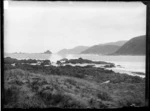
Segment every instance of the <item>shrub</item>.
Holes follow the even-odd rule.
[[[89,100],[89,104],[91,108],[100,108],[103,109],[108,107],[100,100],[94,99],[96,98],[92,98]]]
[[[19,102],[16,104],[15,108],[22,108],[26,109],[31,108],[46,108],[46,106],[42,100],[41,98],[40,98],[36,95],[30,97],[28,96],[23,97],[23,99]]]
[[[4,92],[4,105],[11,104],[12,103],[16,103],[18,100],[19,88],[14,86],[8,88],[6,89],[5,87]]]
[[[98,100],[99,99],[104,100],[105,101],[109,101],[113,99],[111,97],[107,92],[101,91],[97,93]]]
[[[71,79],[66,79],[66,83],[67,82],[72,85],[76,86],[76,81]]]

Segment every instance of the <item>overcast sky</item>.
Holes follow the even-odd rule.
[[[13,2],[8,3],[7,9],[4,10],[4,52],[25,52],[34,53],[43,52],[48,49],[54,53],[64,48],[72,48],[81,45],[86,46],[90,46],[102,43],[112,42],[122,40],[128,40],[132,38],[137,36],[146,34],[146,6],[139,2],[79,2],[72,2],[74,3],[68,2]]]

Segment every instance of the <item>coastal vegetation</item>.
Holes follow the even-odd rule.
[[[59,65],[57,66],[53,66],[50,60],[31,60],[33,59],[25,60],[19,60],[8,57],[4,59],[4,107],[7,108],[54,108],[52,107],[61,108],[99,108],[103,109],[108,108],[136,107],[145,106],[145,79],[137,76],[131,76],[126,74],[122,74],[116,73],[111,70],[107,70],[106,68],[102,68],[89,66],[80,67],[82,66],[76,66],[74,67],[69,65],[63,66]],[[93,63],[101,63],[101,61],[97,62],[93,61],[89,61],[85,59],[79,58],[80,59],[67,60],[66,64],[67,63],[88,63],[86,62]],[[32,63],[41,63],[36,65],[32,65]],[[107,65],[111,65],[108,62]]]

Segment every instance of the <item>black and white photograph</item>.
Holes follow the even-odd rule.
[[[27,109],[34,108],[44,109],[48,108],[75,109],[109,109],[137,107],[145,107],[146,82],[146,5],[141,2],[126,2],[90,1],[54,1],[16,1],[4,0],[4,38],[4,67],[3,86],[4,84],[3,93],[3,107],[12,109],[15,108]]]

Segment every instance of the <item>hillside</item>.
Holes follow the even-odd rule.
[[[82,52],[80,53],[85,54],[108,54],[112,53],[116,51],[120,48],[120,46],[114,45],[96,45],[94,46],[93,46]]]
[[[77,46],[77,47],[70,49],[63,49],[56,53],[61,54],[78,54],[87,49],[89,48],[86,46]]]
[[[124,40],[124,41],[111,42],[97,45],[95,45],[91,47],[86,50],[85,50],[82,52],[80,53],[85,54],[110,54],[116,51],[120,48],[120,46],[124,45],[127,41]]]
[[[144,35],[140,36],[130,39],[127,43],[126,43],[118,50],[114,53],[112,54],[119,55],[145,55],[146,51],[146,36]]]
[[[52,54],[52,52],[48,50],[43,53],[45,54]]]
[[[113,45],[122,46],[128,41],[123,40],[123,41],[112,42],[103,44],[104,45]],[[100,45],[102,45],[101,43]]]

